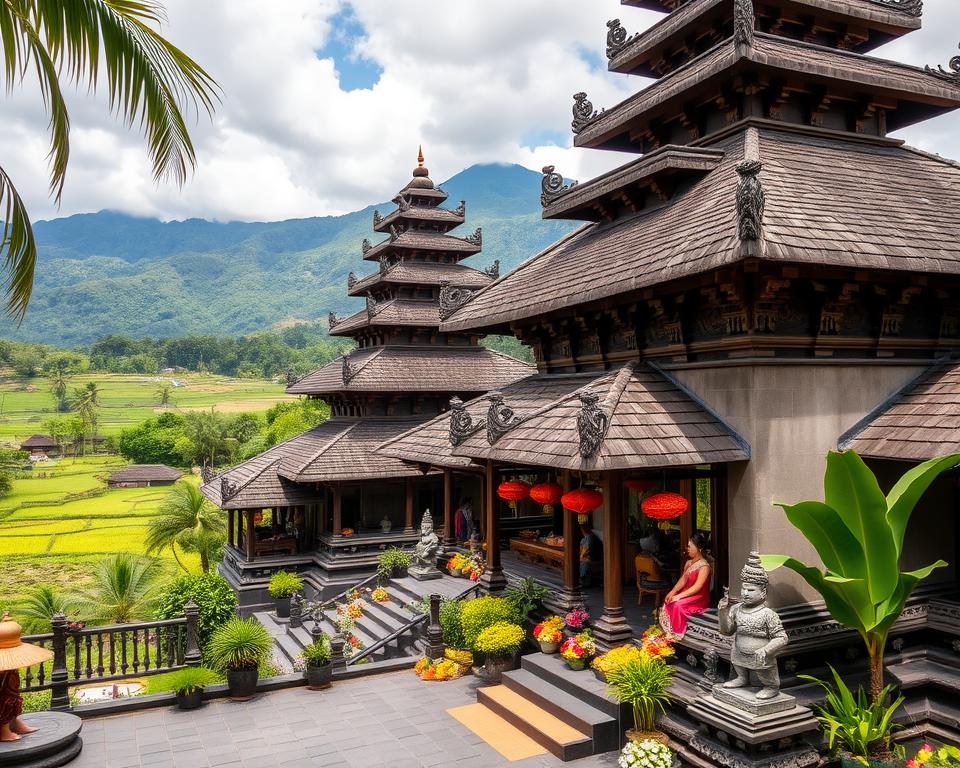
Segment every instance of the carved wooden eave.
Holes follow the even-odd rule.
[[[960,106],[960,83],[940,73],[927,72],[922,68],[774,36],[757,31],[752,45],[736,45],[732,36],[623,102],[594,117],[582,127],[573,144],[578,147],[636,150],[640,137],[667,133],[656,128],[679,122],[691,103],[707,104],[724,94],[758,94],[774,83],[784,83],[794,91],[813,91],[819,88],[827,99],[855,102],[868,92],[896,106],[886,114],[887,130],[894,131]]]
[[[463,224],[465,220],[465,210],[450,210],[436,206],[424,206],[412,205],[408,203],[406,208],[399,207],[384,217],[373,229],[378,232],[388,233],[391,226],[395,226],[400,222],[404,222],[404,228],[409,228],[409,222],[414,222],[420,225],[432,226],[443,232]],[[400,196],[397,198],[406,201],[406,197]]]
[[[603,219],[600,211],[615,211],[618,207],[638,208],[645,189],[651,191],[662,201],[669,196],[669,191],[677,177],[699,177],[715,169],[722,161],[725,152],[719,150],[668,145],[646,155],[639,159],[585,183],[574,186],[552,201],[544,210],[542,215],[544,219],[570,219],[596,221]]]
[[[484,287],[496,278],[491,267],[481,270],[459,264],[439,262],[425,264],[407,261],[397,261],[384,271],[379,270],[355,281],[349,288],[349,296],[361,296],[380,286],[395,285],[440,286],[441,282],[445,281],[458,288],[477,289]]]
[[[376,244],[362,254],[365,261],[378,261],[381,255],[396,252],[404,252],[439,253],[461,259],[480,252],[482,243],[473,241],[471,237],[461,238],[439,232],[418,230],[406,230],[402,232],[398,230],[395,236]]]

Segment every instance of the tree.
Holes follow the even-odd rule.
[[[8,471],[0,468],[0,498],[4,498],[10,495],[13,490],[13,475]]]
[[[160,567],[156,560],[128,553],[119,553],[103,559],[95,567],[92,586],[78,595],[77,602],[81,615],[88,621],[110,623],[129,623],[150,617]]]
[[[83,422],[85,434],[95,435],[97,426],[100,391],[96,383],[91,381],[83,387],[74,388],[70,403],[71,408]]]
[[[25,619],[25,628],[30,633],[45,633],[51,631],[51,619],[55,613],[68,613],[71,605],[65,596],[57,592],[49,585],[38,585],[27,590],[24,601],[19,605],[17,611],[18,617]]]
[[[0,33],[5,63],[5,80],[8,90],[23,82],[23,73],[33,67],[50,117],[50,194],[59,204],[68,166],[70,121],[61,86],[61,78],[94,90],[101,81],[101,67],[105,65],[110,106],[119,112],[127,124],[139,124],[147,142],[156,179],[172,178],[181,186],[197,160],[184,117],[184,107],[203,108],[212,115],[217,93],[216,82],[195,62],[154,30],[164,19],[164,7],[156,0],[72,0],[68,3],[45,0],[0,0]],[[37,248],[29,216],[23,201],[7,173],[0,166],[0,213],[4,222],[0,237],[0,256],[7,262],[7,311],[19,320],[23,318],[29,303],[37,257]]]
[[[162,382],[156,388],[155,393],[161,407],[168,407],[171,403],[171,399],[172,387],[170,383],[166,382]]]
[[[161,504],[157,516],[151,520],[145,542],[147,552],[151,554],[169,547],[181,568],[187,570],[177,555],[177,546],[186,551],[197,552],[200,556],[203,573],[209,572],[211,561],[215,559],[225,540],[226,517],[224,512],[209,501],[192,482],[182,480],[177,483]]]
[[[912,572],[901,572],[900,563],[905,533],[914,506],[937,476],[960,463],[960,454],[933,459],[916,466],[904,474],[885,497],[875,477],[855,451],[829,452],[824,482],[824,501],[805,501],[792,505],[779,504],[789,520],[814,547],[826,568],[826,572],[784,555],[764,555],[761,559],[767,571],[785,567],[794,571],[822,596],[833,619],[859,633],[869,655],[871,699],[879,705],[883,690],[883,659],[888,633],[899,617],[915,586],[935,570],[947,564],[941,560]]]
[[[188,413],[186,417],[185,432],[196,448],[195,460],[215,467],[221,458],[226,459],[236,448],[236,440],[228,434],[226,420],[212,408],[208,411],[200,411]]]
[[[121,455],[136,463],[159,463],[180,466],[186,464],[177,446],[177,441],[185,435],[185,418],[179,414],[168,411],[153,419],[146,420],[139,425],[121,432],[118,443],[118,449]]]
[[[54,369],[50,374],[50,391],[56,401],[58,412],[67,412],[70,408],[70,403],[67,395],[69,376],[61,369]]]

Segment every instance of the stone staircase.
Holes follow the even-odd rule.
[[[591,671],[571,671],[559,656],[535,653],[523,657],[520,669],[503,673],[502,684],[478,689],[478,701],[508,723],[521,731],[561,760],[568,761],[619,749],[621,745],[622,723],[627,723],[628,712],[615,700],[607,696],[605,683],[597,679]]]
[[[403,657],[418,657],[422,655],[425,642],[426,623],[413,624],[420,614],[406,608],[412,604],[421,602],[432,593],[446,597],[459,597],[473,590],[472,582],[445,576],[441,579],[421,581],[408,577],[392,579],[384,586],[390,597],[389,602],[380,604],[366,598],[362,618],[355,620],[351,633],[368,649],[392,635],[397,635],[366,657],[372,662]],[[313,619],[305,619],[303,626],[293,627],[287,619],[278,619],[273,611],[262,610],[253,614],[269,631],[274,641],[274,660],[283,672],[291,672],[303,648],[312,642],[311,630],[314,624]],[[336,631],[333,621],[337,615],[331,606],[319,623],[319,629],[332,636]]]

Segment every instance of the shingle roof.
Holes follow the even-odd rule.
[[[406,220],[441,223],[456,226],[464,222],[465,216],[449,209],[438,207],[428,207],[417,205],[403,210],[396,208],[383,218],[381,222],[374,227],[375,232],[388,232],[391,224],[401,220]]]
[[[910,461],[921,461],[948,454],[960,452],[960,360],[937,364],[921,376],[908,384],[840,438],[839,447],[843,449],[851,448],[864,457]]]
[[[535,368],[504,354],[480,347],[460,347],[393,346],[357,350],[346,356],[346,366],[343,357],[306,376],[286,390],[291,394],[319,394],[346,391],[384,392],[388,391],[477,393],[500,387],[534,373]]]
[[[375,304],[375,311],[372,315],[365,309],[339,322],[330,329],[330,335],[347,335],[352,331],[369,326],[390,326],[395,325],[418,326],[440,326],[440,308],[438,302],[403,300],[405,299],[393,299]]]
[[[143,482],[152,481],[161,482],[174,481],[183,476],[183,471],[161,464],[134,464],[122,468],[110,474],[108,482]]]
[[[396,238],[384,240],[376,244],[364,254],[363,258],[367,260],[377,260],[381,254],[394,249],[459,253],[466,255],[472,255],[480,252],[482,247],[463,239],[450,235],[413,230],[408,230],[399,234]]]
[[[35,434],[21,442],[20,446],[27,448],[38,447],[53,447],[57,446],[57,442],[50,436],[41,434]]]
[[[201,486],[201,492],[214,503],[224,509],[256,509],[277,506],[294,506],[316,503],[321,494],[307,487],[298,485],[278,475],[277,471],[287,449],[288,440],[224,472]],[[223,492],[225,486],[232,491],[224,501]]]
[[[349,290],[350,295],[359,295],[376,285],[389,283],[427,285],[438,285],[443,281],[449,282],[453,287],[466,288],[480,288],[489,284],[493,278],[484,272],[459,264],[411,261],[400,261],[384,272],[377,271],[358,280]]]
[[[488,396],[471,401],[466,407],[477,428],[459,446],[451,447],[449,439],[450,414],[445,414],[381,447],[378,452],[406,456],[409,460],[430,461],[439,466],[461,466],[464,458],[485,459],[587,471],[688,465],[746,460],[751,453],[746,442],[709,410],[662,373],[646,365],[631,364],[605,373],[530,377],[502,390],[503,401],[519,421],[491,445],[481,420],[488,419]],[[586,458],[582,455],[578,421],[582,407],[580,395],[589,392],[597,396],[598,406],[608,420],[597,450]]]

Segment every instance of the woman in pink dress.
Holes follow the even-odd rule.
[[[660,609],[659,622],[666,635],[675,640],[682,638],[686,630],[688,619],[692,616],[702,613],[709,607],[710,599],[711,564],[704,552],[706,542],[701,533],[695,533],[688,542],[687,549],[688,559],[677,583],[667,595],[664,604]]]

